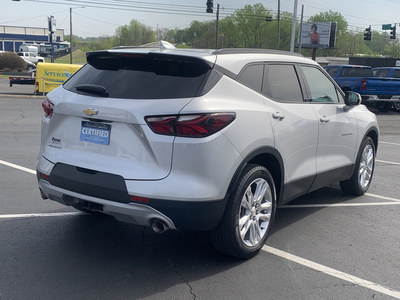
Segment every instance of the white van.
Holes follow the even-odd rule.
[[[38,47],[32,44],[24,44],[26,43],[19,45],[19,52],[30,52],[34,54],[36,56],[40,55],[38,53]]]

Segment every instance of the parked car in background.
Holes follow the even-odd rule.
[[[34,53],[30,52],[18,52],[18,55],[24,58],[24,59],[33,63],[36,64],[39,62],[43,62],[45,61],[43,57],[37,56]]]
[[[26,62],[27,66],[26,70],[27,69],[29,71],[36,69],[36,64],[34,64],[34,63],[27,60],[23,57],[20,57]]]
[[[62,85],[48,94],[42,105],[44,111],[40,151],[36,167],[38,183],[42,197],[87,212],[99,212],[110,215],[121,221],[149,227],[160,233],[170,229],[210,231],[213,244],[220,252],[239,258],[254,257],[264,245],[274,220],[276,208],[300,196],[337,181],[345,194],[362,195],[368,190],[373,176],[379,137],[379,130],[376,116],[360,103],[360,95],[353,92],[345,94],[327,73],[315,62],[297,54],[259,49],[231,49],[219,50],[177,49],[170,44],[161,41],[160,48],[123,48],[87,53],[87,63]]]
[[[324,68],[339,85],[344,92],[353,91],[361,94],[363,103],[368,104],[373,104],[380,112],[386,112],[391,109],[391,108],[394,103],[399,101],[400,93],[400,78],[375,77],[371,67],[369,66],[347,65],[329,65],[324,67]]]

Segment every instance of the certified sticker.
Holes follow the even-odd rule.
[[[97,123],[85,121],[82,121],[81,125],[80,138],[81,141],[89,142],[99,144],[108,145],[110,141],[111,125],[107,124]]]

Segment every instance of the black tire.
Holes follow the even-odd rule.
[[[34,69],[34,67],[30,65],[27,67],[28,72],[29,71],[30,71]]]
[[[400,101],[396,101],[398,102],[394,102],[393,105],[393,109],[398,112],[400,112]]]
[[[217,228],[211,232],[211,239],[216,249],[225,254],[239,258],[246,259],[253,257],[258,254],[265,243],[274,219],[276,208],[276,194],[274,181],[269,171],[264,167],[257,165],[248,165],[243,171],[233,192],[230,196],[223,218]],[[253,198],[254,194],[259,194],[258,201]],[[239,226],[239,220],[243,222]]]
[[[381,102],[376,102],[375,105],[379,112],[387,112],[391,109],[392,105],[392,102],[387,102],[383,101]]]
[[[366,137],[361,144],[360,148],[358,152],[354,171],[350,179],[340,182],[340,186],[343,192],[350,195],[355,195],[359,196],[366,193],[371,183],[373,175],[375,164],[375,145],[370,137]]]

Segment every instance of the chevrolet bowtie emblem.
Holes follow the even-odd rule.
[[[95,111],[89,108],[85,110],[82,111],[89,116],[97,115],[98,113],[98,111]]]

